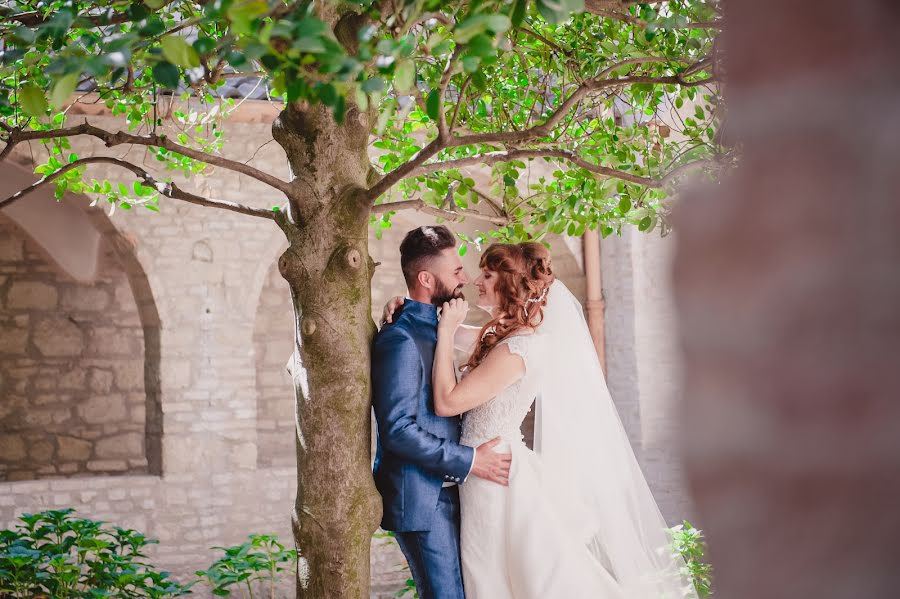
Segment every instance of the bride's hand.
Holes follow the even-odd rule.
[[[442,309],[439,327],[445,330],[449,333],[455,333],[456,329],[460,326],[465,319],[468,312],[468,302],[463,299],[454,299],[444,303]]]
[[[383,310],[382,324],[388,323],[392,323],[393,315],[400,306],[404,304],[404,298],[401,296],[395,296],[386,303]]]

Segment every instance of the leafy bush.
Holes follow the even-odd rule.
[[[685,521],[682,525],[673,526],[670,530],[673,540],[673,548],[684,558],[690,575],[693,581],[699,597],[703,599],[712,595],[711,566],[703,562],[706,547],[701,530],[696,529],[690,522]]]
[[[274,597],[278,576],[290,566],[296,575],[297,550],[288,550],[272,535],[251,535],[248,542],[233,547],[213,547],[226,553],[207,570],[195,572],[199,579],[188,584],[181,584],[169,579],[169,572],[159,572],[145,562],[144,547],[157,542],[136,531],[117,527],[104,527],[102,522],[74,517],[72,508],[21,515],[15,530],[0,530],[0,599],[57,599],[144,598],[161,599],[189,594],[191,587],[201,581],[209,584],[216,596],[230,596],[234,586],[244,596],[254,597],[254,590],[267,589],[269,597]]]
[[[208,570],[195,572],[197,576],[206,581],[212,588],[213,595],[222,596],[230,596],[232,586],[240,589],[242,596],[252,599],[254,588],[268,588],[270,598],[275,598],[276,584],[280,574],[289,566],[293,568],[295,578],[298,553],[293,549],[288,550],[278,542],[276,536],[255,534],[249,536],[249,541],[237,546],[227,547],[213,547],[225,551],[225,556],[215,561]]]
[[[207,569],[195,572],[200,579],[184,585],[171,580],[168,572],[159,572],[145,561],[144,548],[157,542],[136,531],[117,527],[104,527],[102,522],[72,517],[73,509],[62,509],[22,515],[15,530],[0,530],[0,599],[52,598],[57,599],[96,599],[108,597],[162,599],[189,594],[191,587],[201,581],[210,585],[215,596],[230,596],[236,588],[245,598],[254,599],[254,591],[274,597],[279,576],[289,568],[296,577],[297,550],[285,548],[274,535],[251,534],[246,543],[229,547],[213,547],[225,553]],[[711,597],[711,567],[703,561],[706,548],[702,533],[689,522],[670,528],[674,548],[684,559],[700,599]],[[414,581],[409,577],[397,597],[417,597]],[[379,533],[380,538],[394,537],[393,533]]]
[[[0,597],[20,599],[49,596],[54,599],[115,597],[130,598],[144,597],[155,598],[175,597],[189,593],[191,584],[183,585],[169,579],[169,573],[157,571],[144,560],[143,548],[157,542],[136,531],[119,527],[105,528],[102,522],[74,518],[72,508],[21,515],[16,530],[0,530]]]

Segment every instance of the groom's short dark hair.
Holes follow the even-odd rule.
[[[411,289],[415,286],[418,273],[426,269],[430,261],[439,256],[442,251],[456,246],[456,239],[451,231],[447,227],[440,225],[438,226],[422,226],[408,232],[400,245],[401,266],[407,285]]]

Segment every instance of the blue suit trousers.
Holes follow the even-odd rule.
[[[431,529],[427,531],[399,532],[395,534],[401,549],[407,559],[420,599],[465,599],[463,587],[460,548],[460,506],[458,486],[442,487]]]

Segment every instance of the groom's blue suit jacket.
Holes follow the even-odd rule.
[[[383,499],[382,529],[403,532],[430,530],[442,485],[446,482],[463,482],[470,471],[474,457],[474,449],[459,444],[460,417],[440,417],[435,414],[432,392],[432,369],[437,329],[437,315],[435,306],[406,299],[398,315],[375,336],[372,353],[372,399],[377,425],[377,447],[374,469],[375,483]]]

